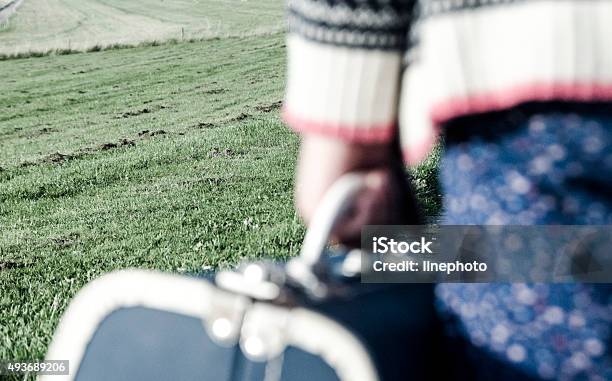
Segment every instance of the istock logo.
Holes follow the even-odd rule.
[[[373,254],[406,254],[410,253],[415,254],[433,254],[433,253],[430,247],[434,242],[423,237],[421,237],[420,241],[413,241],[409,242],[403,241],[397,241],[394,239],[390,239],[387,237],[373,237]]]

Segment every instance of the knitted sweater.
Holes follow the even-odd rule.
[[[284,110],[285,121],[297,131],[323,134],[355,142],[390,142],[399,132],[406,162],[415,163],[424,158],[435,143],[439,127],[455,118],[486,112],[502,110],[528,101],[612,101],[612,1],[600,0],[288,0],[288,82]]]

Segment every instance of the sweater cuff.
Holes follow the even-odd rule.
[[[378,143],[391,141],[397,133],[397,111],[399,84],[401,67],[401,52],[387,51],[332,45],[309,40],[291,33],[288,38],[288,80],[283,115],[287,124],[300,133],[316,133],[357,143]]]

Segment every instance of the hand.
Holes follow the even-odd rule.
[[[359,246],[361,229],[364,225],[417,223],[419,219],[416,204],[410,202],[412,198],[400,158],[391,144],[356,144],[316,135],[305,135],[302,141],[299,158],[296,186],[296,205],[301,215],[308,224],[327,189],[340,177],[347,172],[360,172],[366,176],[367,187],[357,198],[353,207],[343,220],[337,225],[332,238],[342,243],[353,246]]]

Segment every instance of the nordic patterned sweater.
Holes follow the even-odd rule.
[[[412,165],[423,159],[435,143],[439,127],[455,118],[485,112],[501,110],[529,101],[612,101],[612,1],[601,0],[288,0],[288,84],[284,108],[284,119],[296,131],[322,134],[356,142],[387,142],[399,135],[406,161]]]

